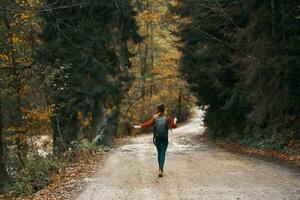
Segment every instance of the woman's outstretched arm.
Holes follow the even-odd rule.
[[[140,125],[142,129],[143,128],[146,128],[154,125],[155,124],[155,120],[153,116],[150,120]]]
[[[169,116],[167,117],[169,125],[170,126],[173,128],[177,128],[176,122],[174,122],[172,118]]]

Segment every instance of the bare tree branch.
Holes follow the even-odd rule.
[[[252,60],[257,60],[256,58],[248,54],[242,50],[237,48],[233,46],[229,43],[214,36],[205,31],[199,27],[195,27],[198,31],[212,39],[229,47],[230,48],[239,52],[248,58]]]
[[[32,68],[32,66],[36,64],[36,62],[32,62],[32,63],[26,66],[22,67],[11,67],[13,66],[9,67],[0,67],[0,70],[11,70],[18,71],[25,70],[31,68]]]
[[[78,7],[87,7],[91,5],[89,1],[82,2],[78,3],[74,3],[69,5],[65,5],[55,6],[54,5],[58,3],[58,0],[55,2],[49,5],[39,6],[21,7],[16,5],[13,6],[15,7],[9,6],[4,6],[5,4],[6,3],[2,1],[4,0],[0,0],[0,10],[15,12],[34,11],[43,12],[47,12],[55,10],[59,10],[64,9]],[[118,0],[114,0],[114,3],[118,10],[118,12],[120,11],[120,7],[117,1]],[[122,6],[132,6],[128,3],[127,5],[124,1],[122,4]],[[107,4],[101,3],[97,3],[93,5],[106,5],[107,7]]]
[[[219,2],[218,0],[214,0],[220,9],[221,11],[224,15],[224,17],[225,15],[227,19],[238,29],[240,29],[240,27],[236,24],[232,18],[233,17],[231,17],[227,14],[222,6]]]

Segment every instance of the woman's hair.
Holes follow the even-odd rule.
[[[163,103],[160,103],[157,107],[157,113],[164,113],[165,111],[165,107]]]

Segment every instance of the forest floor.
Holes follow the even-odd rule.
[[[156,153],[155,147],[152,143],[152,135],[144,135],[130,138],[122,145],[110,151],[100,167],[93,175],[84,179],[81,190],[73,193],[72,199],[84,200],[86,199],[93,200],[126,199],[130,200],[141,199],[235,199],[248,199],[263,200],[267,199],[278,200],[287,199],[296,200],[300,200],[300,171],[283,165],[266,160],[241,154],[233,153],[226,151],[209,142],[205,141],[202,136],[205,129],[201,125],[201,111],[197,111],[196,116],[187,123],[170,132],[170,140],[166,160],[164,177],[158,178],[158,171]]]

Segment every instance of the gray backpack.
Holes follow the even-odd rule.
[[[167,116],[163,115],[164,116],[156,116],[155,118],[154,133],[154,137],[165,138],[169,137],[168,136],[168,121]]]

